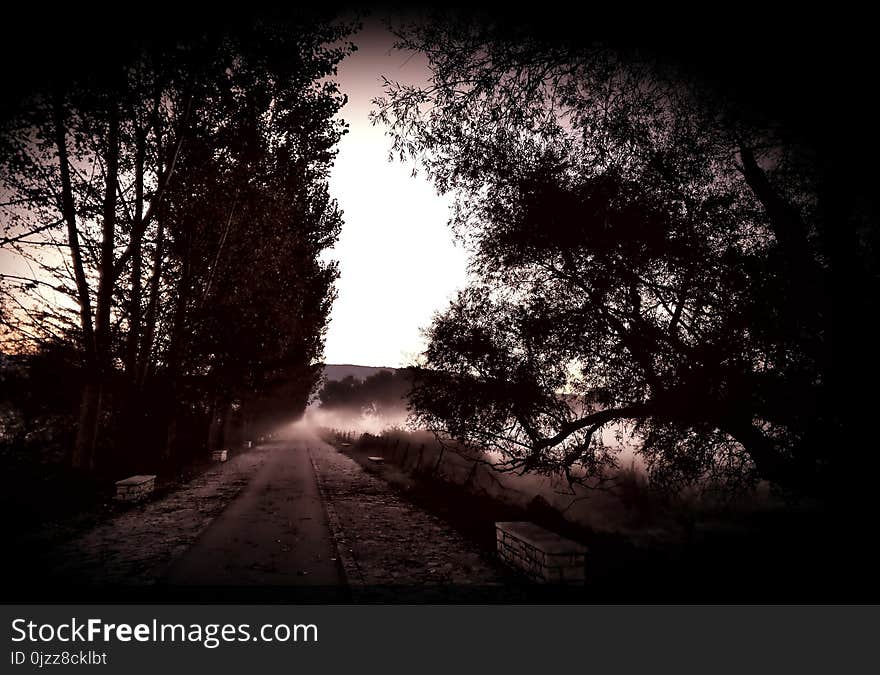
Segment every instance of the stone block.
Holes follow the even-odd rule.
[[[496,522],[496,543],[499,556],[504,562],[524,573],[533,580],[540,583],[552,583],[581,584],[585,581],[586,547],[533,523],[525,521]]]
[[[148,496],[154,491],[156,475],[137,475],[115,482],[116,492],[114,497],[116,501],[131,502],[142,500]]]

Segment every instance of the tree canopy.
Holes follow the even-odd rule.
[[[327,178],[345,123],[335,116],[346,100],[333,81],[337,63],[354,48],[346,39],[353,28],[328,12],[291,10],[256,16],[247,13],[234,23],[210,22],[109,44],[107,58],[80,71],[58,66],[50,79],[38,83],[4,121],[0,141],[0,178],[3,254],[13,261],[2,273],[4,349],[21,353],[71,345],[83,390],[71,463],[83,469],[94,466],[100,438],[113,435],[114,443],[173,447],[180,426],[210,419],[213,439],[235,410],[249,420],[280,395],[289,416],[301,412],[319,377],[319,362],[338,269],[319,257],[338,238],[342,215],[328,191]]]
[[[418,421],[467,444],[496,449],[508,469],[566,473],[571,480],[597,485],[611,479],[623,448],[631,444],[645,460],[654,484],[671,487],[697,483],[735,488],[762,479],[799,491],[818,492],[837,458],[833,441],[842,426],[834,405],[831,276],[840,263],[835,229],[844,226],[823,199],[823,177],[810,150],[779,125],[744,113],[736,104],[674,65],[630,50],[545,40],[524,26],[469,21],[467,16],[451,15],[399,28],[399,47],[426,55],[432,78],[426,86],[386,81],[385,96],[377,101],[376,120],[388,125],[398,157],[415,159],[441,190],[457,196],[451,226],[472,252],[472,268],[478,279],[434,319],[411,402]]]

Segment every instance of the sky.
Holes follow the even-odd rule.
[[[422,172],[413,178],[411,164],[387,160],[391,142],[383,125],[373,126],[368,119],[374,97],[382,95],[381,75],[406,82],[424,81],[428,73],[422,56],[391,49],[395,38],[378,23],[367,23],[362,32],[353,38],[359,49],[339,65],[337,82],[350,99],[340,113],[351,127],[340,143],[339,152],[330,179],[331,194],[337,199],[345,220],[338,243],[324,257],[338,261],[341,277],[337,283],[338,297],[332,309],[325,349],[325,362],[394,367],[409,365],[425,346],[420,330],[428,326],[435,311],[442,309],[467,280],[465,250],[455,244],[447,224],[451,199],[440,196]]]

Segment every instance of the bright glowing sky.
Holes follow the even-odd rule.
[[[425,81],[426,67],[423,57],[391,49],[395,38],[378,24],[369,24],[354,38],[359,50],[340,64],[337,80],[350,100],[340,113],[350,126],[350,132],[343,137],[330,182],[331,191],[344,213],[344,224],[339,241],[326,257],[339,260],[341,277],[337,283],[338,297],[332,309],[325,350],[325,362],[395,367],[406,365],[424,348],[420,330],[429,324],[433,313],[445,305],[457,289],[466,285],[466,253],[454,244],[447,224],[450,199],[439,196],[425,175],[412,176],[412,165],[387,161],[391,142],[382,126],[372,126],[367,116],[372,108],[371,99],[382,94],[381,75],[406,82]]]

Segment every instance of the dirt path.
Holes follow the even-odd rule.
[[[101,594],[101,589],[135,588],[154,585],[172,561],[189,548],[213,521],[238,495],[265,463],[272,450],[271,446],[259,446],[247,452],[235,454],[225,463],[215,465],[169,494],[142,504],[125,507],[112,517],[46,553],[40,565],[46,570],[45,583],[56,587],[53,592],[66,588],[79,600],[78,588]]]
[[[216,465],[172,493],[127,508],[46,554],[42,583],[72,600],[208,600],[280,601],[287,600],[414,602],[455,600],[460,598],[479,599],[479,588],[496,588],[502,583],[497,566],[444,521],[406,500],[392,485],[369,474],[354,461],[303,427],[294,427],[283,439],[232,455],[228,462]]]
[[[300,437],[271,444],[267,459],[245,489],[211,524],[192,546],[169,568],[162,581],[170,586],[310,586],[330,590],[344,586],[344,579],[309,455],[306,438]]]
[[[386,482],[369,474],[355,461],[327,443],[315,438],[308,443],[330,514],[330,521],[352,591],[352,598],[357,601],[406,602],[434,602],[489,599],[497,597],[502,578],[496,563],[484,558],[473,544],[467,541],[448,524],[404,499]]]

